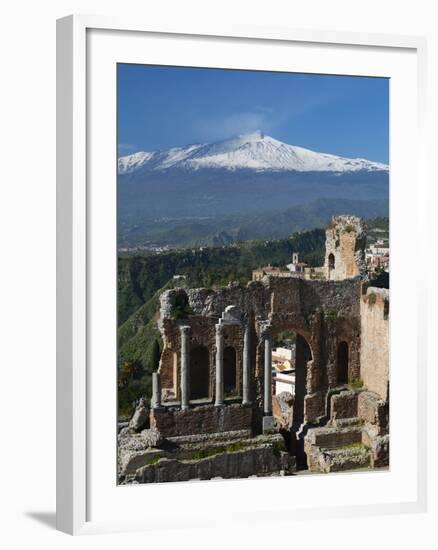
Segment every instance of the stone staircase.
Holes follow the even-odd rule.
[[[204,434],[159,438],[152,447],[146,436],[154,430],[146,430],[137,434],[127,434],[119,438],[119,484],[178,481],[196,479],[231,478],[242,478],[256,476],[289,475],[295,472],[296,466],[295,458],[287,453],[283,437],[278,433],[253,436],[250,430],[242,430]]]
[[[335,426],[331,425],[323,427],[310,429],[306,435],[304,441],[304,450],[307,456],[307,463],[310,471],[327,473],[366,468],[371,467],[371,449],[362,442],[362,427],[358,418],[351,418],[347,424],[342,426],[337,425]]]
[[[304,451],[306,455],[309,471],[325,473],[387,466],[389,461],[389,444],[387,404],[376,395],[371,392],[360,390],[345,390],[333,392],[330,398],[330,416],[325,426],[309,428],[304,438]]]

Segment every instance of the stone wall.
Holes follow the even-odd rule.
[[[161,379],[163,405],[177,409],[181,398],[181,325],[188,327],[184,337],[186,353],[190,354],[198,345],[208,349],[209,391],[204,393],[210,404],[216,399],[216,324],[223,324],[223,346],[234,348],[236,360],[236,391],[232,395],[241,399],[243,395],[243,376],[244,334],[247,327],[251,335],[249,346],[250,366],[249,383],[252,405],[252,425],[256,432],[262,424],[264,393],[264,327],[268,325],[272,339],[281,331],[292,331],[304,339],[311,352],[311,358],[304,363],[294,405],[295,417],[311,424],[330,414],[330,391],[362,379],[366,387],[383,398],[387,399],[388,371],[388,299],[380,291],[362,296],[363,278],[363,252],[367,228],[360,219],[353,216],[335,217],[327,231],[327,254],[336,253],[338,263],[336,280],[308,280],[303,278],[266,276],[245,286],[233,282],[223,289],[173,289],[162,293],[159,325],[164,344],[159,370]],[[197,433],[245,428],[248,424],[241,425],[238,414],[225,428],[220,428],[215,413],[202,413],[197,400],[182,406],[195,406],[197,425],[192,427],[191,413],[186,411],[187,421],[179,422],[179,417],[175,412],[157,413],[157,421],[162,422],[168,432],[172,423],[176,422],[175,433]],[[188,313],[185,319],[174,319],[175,306],[182,301],[187,303]],[[344,401],[337,397],[333,403],[334,409],[339,408],[339,418],[346,415],[340,410]]]
[[[285,452],[277,449],[285,448],[280,435],[279,440],[261,447],[234,452],[224,453],[197,460],[180,461],[175,459],[161,459],[157,463],[148,465],[138,469],[135,475],[135,480],[140,483],[187,481],[194,479],[208,480],[214,478],[246,478],[252,476],[269,476],[282,473],[292,473],[295,469],[295,459]]]
[[[160,363],[160,370],[163,404],[180,401],[181,342],[180,325],[189,326],[189,351],[198,346],[205,346],[209,353],[209,385],[208,398],[211,402],[215,399],[216,355],[215,326],[228,307],[233,305],[238,316],[233,324],[223,324],[224,346],[233,347],[236,353],[237,396],[242,396],[243,341],[245,323],[249,324],[251,333],[250,343],[251,353],[251,400],[255,406],[253,424],[261,424],[263,402],[264,342],[260,332],[261,323],[269,322],[273,336],[284,330],[294,331],[305,340],[311,351],[311,360],[305,365],[303,392],[297,397],[295,406],[309,423],[326,415],[326,389],[338,386],[337,348],[340,342],[347,342],[349,350],[349,380],[356,380],[360,374],[360,304],[362,280],[358,277],[341,281],[311,281],[295,278],[284,278],[266,277],[261,281],[249,283],[246,287],[232,285],[216,291],[204,289],[176,289],[165,292],[161,297],[160,327],[164,343],[164,349]],[[171,317],[176,299],[183,294],[193,313],[183,320],[176,320]],[[240,429],[233,425],[230,429]]]
[[[172,308],[178,295],[185,294],[194,315],[218,320],[227,306],[234,305],[238,308],[244,318],[266,319],[270,316],[276,316],[280,319],[282,315],[307,317],[320,310],[329,314],[335,314],[340,317],[360,316],[360,297],[361,281],[359,277],[338,281],[314,281],[295,278],[286,278],[266,277],[263,281],[251,282],[245,287],[231,284],[225,288],[217,290],[197,289],[175,289],[164,292],[160,298],[160,320],[172,320]]]
[[[353,391],[343,391],[338,394],[332,395],[331,398],[331,420],[353,418],[358,416],[358,394]]]
[[[252,429],[253,417],[253,411],[252,407],[234,403],[218,407],[211,405],[201,405],[185,410],[174,407],[164,407],[151,410],[150,422],[151,428],[159,431],[164,437],[168,437],[193,434],[211,433],[224,432],[238,430]]]
[[[327,274],[327,278],[331,280],[340,280],[357,276],[363,273],[365,268],[364,257],[364,251],[366,240],[366,227],[364,223],[361,219],[354,216],[346,215],[333,217],[331,222],[326,230],[326,253],[324,266]]]
[[[365,295],[362,297],[360,305],[361,311],[361,350],[360,354],[361,368],[361,377],[367,389],[377,394],[384,400],[388,400],[389,382],[389,290],[369,287]]]

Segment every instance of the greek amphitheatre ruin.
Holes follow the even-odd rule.
[[[326,249],[324,265],[307,273],[298,273],[289,277],[265,276],[244,286],[233,283],[219,290],[177,288],[161,294],[158,324],[164,345],[157,373],[153,373],[153,395],[150,404],[141,400],[129,425],[119,432],[119,482],[133,483],[296,474],[303,470],[322,473],[386,467],[389,463],[389,289],[373,287],[367,276],[364,261],[366,226],[361,219],[351,216],[336,216],[326,229]],[[275,337],[286,330],[295,333],[295,394],[273,395],[272,344]],[[189,313],[183,318],[174,318],[174,307],[183,304]]]

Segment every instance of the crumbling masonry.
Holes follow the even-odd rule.
[[[351,216],[333,217],[326,231],[326,250],[323,280],[309,280],[299,276],[286,278],[272,276],[248,283],[246,288],[233,283],[220,290],[198,289],[173,289],[161,294],[159,326],[164,344],[158,371],[153,378],[153,397],[149,414],[149,428],[138,434],[130,427],[120,434],[121,480],[144,482],[220,477],[242,477],[293,473],[297,467],[322,472],[386,466],[389,461],[389,290],[372,288],[364,276],[364,252],[367,230],[361,219]],[[295,393],[285,422],[285,404],[272,395],[272,337],[284,330],[296,332],[296,370]],[[159,433],[154,445],[145,445],[143,439]]]

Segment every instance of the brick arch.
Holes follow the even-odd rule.
[[[302,337],[306,342],[310,349],[311,355],[311,359],[314,359],[315,355],[313,347],[314,338],[312,332],[312,331],[307,322],[302,316],[295,315],[292,317],[273,317],[271,321],[271,330],[273,336],[283,331],[291,331]]]
[[[294,318],[273,320],[271,330],[273,336],[283,331],[293,332],[297,335],[296,342],[295,369],[295,389],[293,411],[293,424],[297,427],[304,422],[305,414],[305,397],[311,390],[312,384],[308,382],[312,377],[314,356],[315,357],[312,347],[313,340],[311,331],[305,319],[294,315]]]

